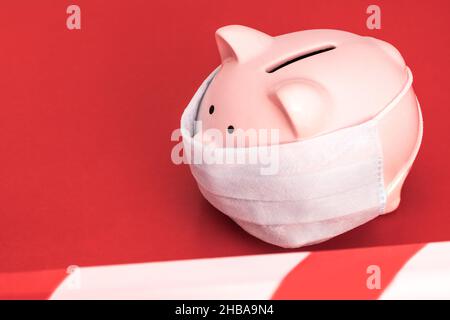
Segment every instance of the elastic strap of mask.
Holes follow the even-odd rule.
[[[371,120],[379,120],[392,110],[400,101],[403,97],[409,90],[411,87],[413,80],[413,76],[411,70],[407,67],[406,66],[407,76],[407,82],[397,96],[381,111]]]
[[[408,174],[411,167],[416,158],[419,151],[420,147],[423,137],[423,119],[421,109],[419,102],[416,97],[419,119],[419,132],[417,141],[411,156],[405,166],[405,169],[400,172],[393,180],[387,188],[387,190],[386,190],[388,194],[394,190],[398,185],[405,177]]]

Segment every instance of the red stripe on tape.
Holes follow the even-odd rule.
[[[392,246],[317,252],[312,253],[289,273],[282,281],[271,299],[377,299],[386,288],[406,262],[422,248],[423,244]],[[380,281],[376,283],[378,275]]]
[[[36,299],[48,299],[60,283],[63,281],[67,274],[65,269],[61,269],[57,270],[49,270],[28,272],[6,273],[0,273],[0,299],[25,299],[29,300]]]

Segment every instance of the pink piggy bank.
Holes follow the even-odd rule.
[[[203,163],[191,163],[191,169],[202,193],[214,206],[237,222],[247,232],[267,242],[284,247],[298,247],[323,241],[354,228],[380,215],[394,210],[399,206],[402,186],[417,154],[422,139],[422,117],[418,101],[412,87],[412,75],[399,52],[387,42],[338,30],[307,30],[274,37],[248,27],[233,25],[217,29],[216,40],[222,64],[205,82],[193,98],[182,118],[184,147],[201,146],[228,152],[247,152],[265,147],[277,147],[278,171],[267,176],[255,171],[255,164]],[[252,140],[245,136],[252,129],[265,129],[278,132],[276,142],[263,134]],[[233,149],[224,143],[225,139],[231,139],[240,132],[244,134],[244,144]],[[219,132],[224,139],[217,139]]]

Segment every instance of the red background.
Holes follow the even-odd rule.
[[[178,126],[181,112],[200,83],[219,62],[214,40],[214,30],[229,23],[247,25],[273,35],[314,28],[334,28],[377,37],[392,43],[400,50],[415,76],[414,86],[422,106],[425,126],[423,144],[416,163],[405,185],[401,207],[395,212],[322,244],[302,249],[313,250],[450,240],[449,135],[450,98],[448,80],[450,68],[449,1],[220,1],[203,0],[189,1],[73,1],[82,9],[82,30],[69,31],[66,27],[66,8],[72,1],[1,1],[0,9],[0,272],[19,272],[32,270],[64,268],[69,265],[94,265],[278,252],[287,251],[264,243],[247,234],[203,199],[187,167],[173,165],[169,156],[174,143],[170,141],[170,133]],[[382,29],[373,31],[366,28],[366,7],[374,2],[382,8]]]

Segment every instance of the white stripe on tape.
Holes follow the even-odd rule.
[[[442,242],[440,243],[432,243],[428,244],[412,257],[401,270],[383,293],[380,298],[385,300],[396,299],[450,299],[450,242]]]
[[[269,299],[284,277],[299,263],[308,256],[307,252],[294,253],[203,259],[147,263],[112,266],[82,267],[70,274],[58,287],[52,295],[50,299]]]

